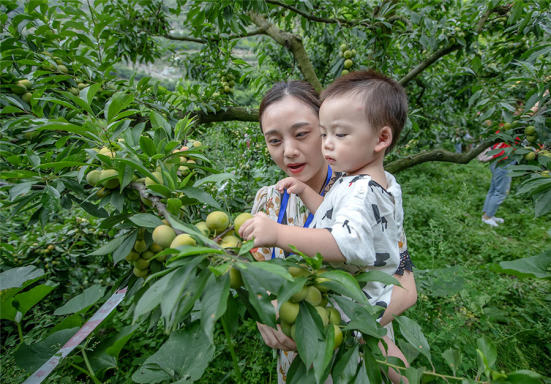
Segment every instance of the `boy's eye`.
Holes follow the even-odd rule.
[[[346,136],[346,134],[336,134],[337,137],[341,138]]]
[[[323,133],[319,135],[321,136],[320,137],[324,138],[327,136],[325,135],[327,134]]]

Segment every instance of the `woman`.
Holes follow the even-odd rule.
[[[322,153],[318,114],[321,103],[318,94],[310,84],[300,81],[277,83],[264,97],[259,107],[259,122],[270,154],[275,163],[289,176],[297,178],[321,194],[327,192],[340,175],[332,172]],[[275,190],[275,186],[265,186],[257,192],[251,213],[264,212],[272,219],[286,225],[303,226],[309,222],[310,215],[302,201],[294,194],[288,195],[282,200],[281,194]],[[389,324],[394,315],[398,315],[416,303],[417,296],[411,260],[408,254],[405,235],[401,235],[400,250],[402,258],[400,267],[394,275],[405,289],[397,287],[393,290],[391,302],[380,322],[382,326]],[[282,333],[278,324],[278,331],[266,325],[257,324],[262,336],[268,346],[281,350],[278,361],[278,383],[285,383],[287,372],[292,362],[296,345],[294,341]],[[283,258],[289,255],[279,248],[260,248],[253,251],[255,259],[261,261],[276,257]]]

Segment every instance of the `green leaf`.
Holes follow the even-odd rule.
[[[202,179],[197,180],[194,184],[193,187],[198,187],[206,183],[212,183],[210,182],[216,183],[229,179],[234,179],[237,177],[236,176],[230,173],[219,173],[221,174],[216,174],[208,176]]]
[[[226,312],[227,305],[227,301],[229,294],[229,283],[230,285],[229,273],[227,273],[217,278],[213,275],[209,276],[201,301],[201,323],[205,333],[209,339],[210,343],[213,343],[213,335],[214,325],[219,318]]]
[[[491,264],[490,269],[499,273],[503,273],[524,278],[538,278],[551,280],[551,271],[549,271],[549,267],[551,264],[551,249],[539,255],[512,261],[504,261],[497,264]]]
[[[304,301],[299,302],[300,308],[296,321],[295,328],[297,349],[299,354],[307,367],[311,366],[318,353],[318,339],[322,337],[319,332],[318,327],[308,307],[312,306]]]
[[[163,298],[165,291],[170,287],[169,283],[174,274],[182,268],[180,268],[177,270],[171,271],[153,284],[141,297],[138,302],[134,311],[134,318],[133,322],[136,322],[140,316],[145,315],[149,313],[157,307],[161,302]]]
[[[146,213],[141,213],[139,214],[133,215],[130,219],[133,223],[141,227],[150,228],[155,228],[159,226],[164,224],[161,219],[154,215]]]
[[[398,341],[398,346],[403,353],[406,358],[407,362],[411,365],[411,364],[419,355],[419,351],[414,347],[410,344],[401,339],[399,340]]]
[[[33,372],[39,368],[51,358],[64,345],[73,337],[80,328],[76,327],[74,328],[61,330],[52,334],[41,341],[32,345],[20,344],[14,354],[15,361],[20,368],[24,369],[28,372]]]
[[[420,326],[414,321],[404,316],[395,317],[395,321],[400,325],[400,330],[404,338],[414,347],[422,354],[432,363],[430,351],[430,348]]]
[[[146,136],[141,136],[140,139],[139,143],[140,147],[144,153],[145,153],[150,157],[155,156],[153,155],[157,154],[155,145],[153,141],[153,140]]]
[[[245,241],[241,247],[239,252],[238,255],[241,255],[239,256],[249,253],[254,247],[254,240],[249,240],[251,241]]]
[[[19,267],[7,270],[7,271],[0,273],[0,301],[3,303],[13,296],[22,289],[44,277],[44,271],[33,266],[27,266],[23,267]]]
[[[23,319],[28,310],[38,303],[55,288],[57,287],[57,285],[53,286],[47,285],[39,285],[25,292],[18,294],[6,301],[2,301],[0,308],[0,318],[15,321],[17,317],[17,313],[20,312]],[[13,305],[16,304],[16,307]],[[16,322],[22,321],[20,320]]]
[[[172,128],[170,125],[163,116],[158,113],[154,111],[151,111],[150,116],[150,121],[153,129],[162,128],[163,128],[166,133],[168,137],[172,137]]]
[[[126,239],[126,236],[119,236],[110,242],[104,245],[95,251],[90,254],[89,255],[89,256],[102,255],[106,255],[111,253],[118,249]]]
[[[275,315],[275,310],[267,293],[267,288],[265,288],[265,281],[263,281],[262,277],[253,272],[262,270],[253,268],[242,269],[244,263],[237,263],[233,266],[240,270],[244,285],[248,293],[248,297],[250,304],[258,314],[259,319],[262,323],[270,326],[275,329],[276,328]]]
[[[11,187],[9,191],[10,199],[12,202],[19,196],[23,194],[26,194],[30,191],[32,186],[38,182],[36,181],[33,181],[29,182],[25,182],[16,184]]]
[[[405,371],[405,375],[407,379],[408,379],[410,384],[420,384],[423,376],[424,371],[424,367],[419,368],[411,367],[407,367]]]
[[[198,320],[180,330],[171,333],[167,342],[160,347],[156,353],[149,357],[132,377],[132,380],[138,383],[158,383],[165,380],[173,380],[174,377],[185,378],[186,382],[191,383],[201,378],[206,368],[214,355],[215,349],[213,345],[205,334],[199,322]]]
[[[93,305],[103,297],[104,291],[105,288],[99,285],[95,285],[86,289],[85,289],[83,293],[78,295],[74,297],[61,307],[57,309],[54,313],[54,315],[58,316],[75,313],[85,313]]]
[[[332,373],[333,384],[347,384],[352,382],[356,374],[359,358],[359,344],[356,344],[343,355],[334,366]]]
[[[105,369],[114,368],[118,366],[117,364],[118,356],[125,344],[129,341],[133,334],[139,327],[138,325],[131,325],[122,328],[113,336],[101,342],[93,351],[88,353],[90,364],[95,373]]]
[[[341,271],[330,271],[323,274],[323,277],[332,280],[321,284],[333,290],[343,295],[351,298],[364,305],[369,304],[365,295],[362,291],[357,281],[349,274],[345,272]]]
[[[214,199],[211,195],[198,188],[192,187],[185,187],[179,190],[179,191],[183,192],[187,197],[198,200],[200,202],[209,205],[214,208],[221,210],[222,209],[218,203]]]
[[[102,84],[101,83],[98,83],[91,85],[80,91],[79,95],[82,99],[86,101],[89,106],[93,105],[92,104],[93,99],[96,94],[101,88]]]
[[[371,271],[364,273],[359,274],[361,275],[354,276],[357,282],[379,282],[383,283],[387,285],[394,285],[402,287],[398,280],[391,276],[383,272],[379,271]]]
[[[113,252],[113,260],[114,264],[116,264],[127,256],[133,248],[137,239],[138,231],[133,231],[125,240],[118,249]]]
[[[116,93],[110,100],[108,103],[108,106],[105,113],[105,117],[108,123],[111,123],[118,114],[131,103],[133,102],[134,98],[133,94]]]
[[[454,376],[456,375],[456,371],[460,364],[462,359],[461,352],[457,350],[451,348],[442,353],[442,355],[452,370]]]
[[[487,362],[489,367],[492,368],[495,364],[497,357],[497,350],[495,346],[489,338],[485,336],[477,339],[477,344],[478,348],[483,354]]]
[[[507,374],[507,382],[513,384],[541,384],[544,377],[541,375],[535,372],[527,370],[520,370]]]

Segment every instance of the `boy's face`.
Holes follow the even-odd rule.
[[[369,126],[365,113],[365,103],[357,98],[353,97],[342,97],[325,100],[321,106],[319,115],[322,140],[322,151],[327,161],[335,171],[345,172],[351,175],[363,173],[370,164],[381,154],[377,152],[379,141],[379,135]]]

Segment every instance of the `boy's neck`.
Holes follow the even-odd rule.
[[[321,190],[325,185],[329,165],[325,162],[324,164],[316,174],[308,181],[305,184],[309,186],[310,188],[319,193]]]
[[[382,155],[376,157],[373,161],[365,165],[359,169],[353,172],[346,174],[351,176],[363,174],[368,174],[372,180],[376,182],[384,188],[387,189],[387,183],[386,176],[383,164],[384,160],[384,153],[380,154]]]

